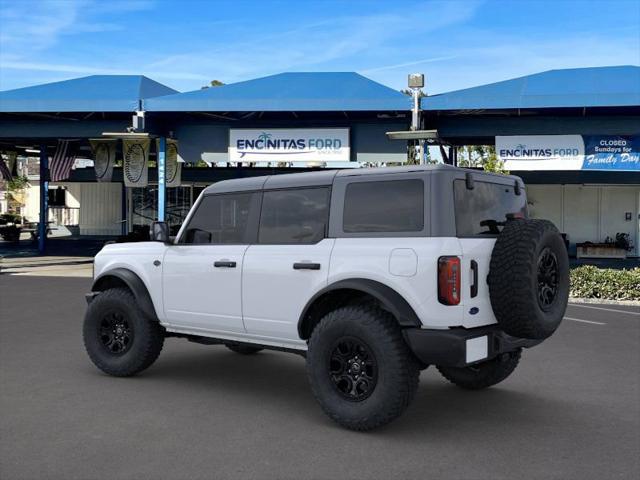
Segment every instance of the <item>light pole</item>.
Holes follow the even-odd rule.
[[[413,102],[412,115],[411,130],[415,131],[420,129],[419,122],[420,96],[421,90],[424,86],[424,74],[418,73],[408,74],[408,86],[411,91]],[[419,160],[419,164],[424,164],[424,153],[423,155],[424,144],[424,140],[418,140],[416,147],[416,151]]]

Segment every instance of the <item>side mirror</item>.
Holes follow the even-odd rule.
[[[167,224],[164,222],[154,221],[151,226],[151,241],[155,241],[165,243],[170,243],[169,229]]]

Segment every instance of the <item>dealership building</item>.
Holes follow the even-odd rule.
[[[386,133],[410,130],[412,98],[357,73],[286,73],[182,94],[143,76],[94,76],[0,92],[0,149],[5,159],[17,154],[33,180],[22,213],[36,221],[43,204],[52,220],[77,235],[113,236],[144,231],[155,218],[164,218],[175,230],[204,186],[223,179],[257,175],[288,173],[291,169],[346,168],[406,162],[407,141],[391,140]],[[568,238],[572,254],[580,243],[598,244],[625,232],[633,246],[627,255],[638,256],[640,236],[640,66],[559,70],[422,98],[419,129],[438,132],[429,140],[441,145],[445,160],[454,164],[463,145],[492,145],[509,170],[525,179],[532,216],[550,218]],[[59,161],[61,140],[74,147],[76,157],[94,159],[94,167],[78,161],[67,179],[48,183],[47,162]],[[50,190],[48,195],[40,195],[40,187]]]

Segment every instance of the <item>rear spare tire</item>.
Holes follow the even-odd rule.
[[[556,227],[548,220],[528,219],[515,219],[507,222],[497,240],[492,253],[488,281],[491,304],[498,323],[507,334],[517,337],[531,339],[543,339],[549,337],[558,327],[565,313],[569,291],[569,267],[567,251],[562,238]]]

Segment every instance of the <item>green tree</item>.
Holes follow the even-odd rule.
[[[458,166],[468,168],[477,168],[481,167],[488,172],[503,174],[510,174],[504,167],[504,162],[497,157],[494,146],[478,145],[469,145],[458,148]]]
[[[202,87],[200,88],[202,89],[207,89],[211,87],[217,87],[225,85],[225,83],[216,79],[213,80],[209,82],[211,83]]]

